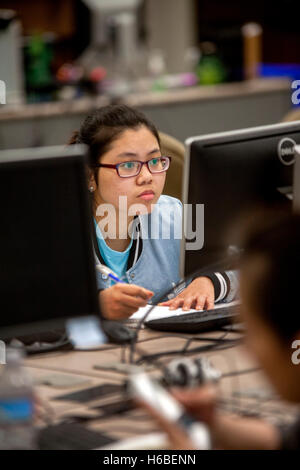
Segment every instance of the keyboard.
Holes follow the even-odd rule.
[[[89,429],[77,423],[60,423],[62,424],[51,425],[40,430],[38,434],[38,448],[41,450],[89,450],[104,446],[113,442],[116,440],[103,433]]]
[[[240,306],[238,303],[227,307],[215,308],[215,309],[198,312],[186,313],[179,315],[147,321],[144,323],[147,327],[155,330],[186,333],[196,333],[204,331],[214,330],[231,323],[234,318],[238,315]]]

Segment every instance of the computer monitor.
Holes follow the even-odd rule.
[[[204,204],[204,215],[203,232],[197,237],[203,242],[201,246],[193,240],[189,240],[183,237],[181,253],[181,276],[188,275],[200,268],[214,264],[227,257],[229,247],[239,248],[238,231],[232,229],[240,218],[255,209],[276,204],[284,204],[290,211],[292,204],[291,199],[293,176],[293,165],[295,158],[295,146],[300,143],[300,121],[296,122],[277,124],[189,138],[186,142],[186,161],[183,178],[183,203],[191,206],[185,206],[184,229],[184,234],[195,230],[195,224],[201,223],[200,217],[195,222],[195,204]]]
[[[91,234],[93,226],[86,177],[86,148],[82,146],[57,146],[40,148],[0,151],[0,194],[1,218],[0,243],[0,339],[40,333],[63,327],[68,319],[90,315],[99,316],[99,304],[97,296],[95,266]]]

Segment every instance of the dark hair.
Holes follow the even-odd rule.
[[[68,144],[73,144],[82,143],[88,145],[90,152],[90,161],[91,165],[98,163],[100,157],[109,150],[111,144],[115,140],[127,129],[137,129],[143,125],[155,136],[160,146],[160,140],[158,132],[153,123],[141,112],[125,105],[109,105],[93,111],[86,117],[81,126],[79,131],[74,132]]]
[[[262,271],[257,270],[257,278],[251,287],[251,296],[258,313],[277,333],[284,342],[290,342],[300,330],[300,319],[298,303],[299,299],[299,282],[300,278],[298,272],[300,264],[300,215],[279,215],[271,219],[264,213],[264,221],[260,225],[260,217],[255,221],[261,228],[250,231],[246,237],[244,244],[245,250],[241,260],[242,270],[253,257],[260,257],[264,262]]]

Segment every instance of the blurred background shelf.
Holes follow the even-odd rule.
[[[155,122],[159,129],[183,141],[186,137],[203,133],[216,132],[258,125],[268,124],[281,121],[284,116],[291,108],[291,85],[288,79],[258,79],[247,82],[241,82],[191,88],[178,91],[166,91],[159,93],[132,94],[123,98],[123,102],[137,107],[146,112],[149,117]],[[110,102],[109,97],[100,96],[95,99],[91,98],[84,98],[67,102],[59,102],[14,106],[5,106],[0,109],[0,148],[27,147],[41,145],[63,144],[67,142],[72,132],[77,129],[88,111],[95,107],[104,106]]]
[[[300,31],[298,27],[299,1],[289,0],[276,4],[267,0],[253,0],[240,6],[240,2],[217,0],[42,0],[0,0],[0,12],[8,8],[14,11],[21,28],[20,45],[15,57],[7,51],[4,33],[9,38],[6,22],[0,19],[0,57],[0,80],[6,81],[7,103],[0,106],[0,148],[24,147],[65,143],[91,109],[118,101],[140,108],[156,123],[160,130],[182,141],[188,136],[279,122],[293,108],[291,82],[300,78]],[[10,38],[15,48],[18,42],[15,36]],[[9,33],[17,35],[16,28]]]

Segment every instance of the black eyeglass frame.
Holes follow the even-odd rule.
[[[148,169],[151,174],[157,174],[165,172],[169,169],[172,160],[172,156],[162,156],[158,157],[153,157],[153,158],[149,160],[144,162],[136,160],[130,160],[122,162],[119,163],[114,165],[112,164],[101,164],[101,163],[93,165],[94,168],[100,168],[102,167],[107,168],[111,168],[116,170],[119,177],[122,178],[128,178],[135,177],[139,175],[144,164],[146,164]],[[119,173],[119,167],[121,164],[125,164],[128,163],[138,163],[139,167],[138,171],[135,175],[125,176],[121,176]],[[150,162],[155,159],[168,159],[168,167],[160,171],[154,171],[153,173],[149,167],[149,162]]]

